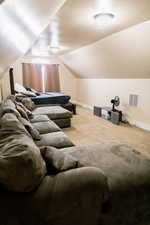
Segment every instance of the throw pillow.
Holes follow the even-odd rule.
[[[21,102],[16,102],[15,100],[15,104],[21,106],[22,108],[27,114],[29,118],[32,118],[32,112],[25,107]]]
[[[15,91],[18,92],[22,92],[27,90],[21,85],[17,83],[15,83]]]
[[[34,140],[40,140],[41,139],[39,131],[35,128],[34,128],[30,122],[25,119],[21,117],[20,119],[19,117],[20,122],[21,122],[32,137]]]
[[[34,108],[35,107],[33,101],[29,98],[22,98],[21,101],[23,104],[27,109],[32,111]]]
[[[29,91],[33,92],[34,93],[38,96],[42,93],[32,88],[26,87],[26,90]]]
[[[21,91],[21,93],[27,96],[32,97],[36,97],[36,94],[34,92],[30,91],[26,91],[28,90],[24,91]]]
[[[51,174],[52,173],[56,173],[62,171],[68,170],[69,169],[76,168],[78,165],[78,160],[70,155],[63,152],[54,147],[46,146],[42,147],[40,149],[42,156],[45,161],[47,169],[47,172]]]
[[[23,118],[27,119],[28,121],[29,119],[27,114],[24,110],[20,105],[16,104],[16,108]]]

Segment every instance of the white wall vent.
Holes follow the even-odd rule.
[[[129,97],[129,105],[132,106],[137,107],[138,103],[138,95],[132,94],[130,94]]]

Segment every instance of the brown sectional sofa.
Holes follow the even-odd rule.
[[[32,132],[36,128],[40,134],[40,140],[34,140],[31,136],[31,131],[27,125],[22,124],[20,117],[15,110],[14,104],[7,104],[0,106],[0,122],[1,126],[0,131],[0,181],[1,185],[0,196],[1,201],[0,220],[0,225],[71,225],[150,225],[150,212],[149,208],[150,202],[150,158],[144,155],[124,144],[117,142],[104,142],[91,145],[78,146],[74,146],[67,136],[65,136],[58,126],[54,123],[45,115],[34,115],[30,121],[32,125]],[[5,163],[10,160],[7,158],[8,154],[13,152],[15,138],[16,143],[20,140],[19,145],[24,139],[28,140],[23,146],[28,147],[28,154],[30,151],[30,147],[36,149],[37,154],[35,159],[39,162],[40,168],[35,169],[40,171],[40,179],[35,172],[34,161],[31,163],[32,159],[31,154],[28,163],[30,173],[27,167],[26,170],[17,171],[17,178],[15,175],[13,167],[8,167],[15,164],[7,164],[8,168],[12,168],[12,175],[10,170],[9,176],[4,178],[15,177],[15,182],[13,187],[18,188],[18,183],[21,182],[21,175],[24,175],[26,182],[29,173],[33,174],[33,178],[39,179],[39,185],[36,179],[36,186],[31,190],[18,192],[7,189],[9,182],[5,187],[3,184],[6,180],[2,180],[2,172],[5,168]],[[77,168],[72,168],[55,174],[50,172],[46,173],[44,166],[44,160],[38,147],[48,149],[51,153],[56,151],[58,156],[62,154],[75,160]],[[42,147],[46,145],[57,147],[57,149],[50,147]],[[19,148],[19,158],[22,153]],[[46,133],[49,129],[54,132]],[[12,142],[12,149],[8,148]],[[5,143],[8,137],[9,143]],[[20,161],[18,157],[16,165]],[[54,160],[49,163],[55,163]]]

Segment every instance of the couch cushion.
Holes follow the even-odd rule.
[[[16,96],[16,100],[22,102],[25,107],[29,110],[33,110],[35,106],[32,100],[31,99],[31,98],[19,96]]]
[[[30,122],[25,119],[21,117],[20,119],[19,117],[20,122],[24,125],[25,129],[27,130],[34,140],[40,140],[41,139],[39,131],[33,126],[32,125]]]
[[[70,154],[78,159],[81,165],[86,166],[93,166],[99,168],[103,170],[108,179],[109,186],[111,190],[124,190],[133,187],[140,187],[141,182],[144,185],[150,183],[150,159],[139,152],[130,147],[125,144],[118,142],[103,142],[96,144],[79,146],[65,149],[62,149],[63,152],[69,151]]]
[[[29,118],[26,112],[21,106],[17,104],[16,107],[17,111],[19,112],[22,117],[28,120],[29,120]]]
[[[35,115],[33,114],[32,118],[30,120],[31,123],[42,122],[50,121],[50,120],[47,115]]]
[[[22,116],[20,114],[16,109],[16,107],[14,103],[11,99],[7,99],[1,103],[0,108],[0,117],[4,116],[3,115],[3,114],[8,113],[14,113],[17,117]]]
[[[32,116],[32,112],[29,110],[20,102],[15,101],[15,105],[19,105],[26,113],[29,118],[33,117]]]
[[[47,107],[39,107],[33,110],[33,114],[41,114],[48,115],[49,118],[53,120],[53,119],[57,119],[70,118],[72,117],[72,113],[69,111],[65,109],[60,106],[51,106]]]
[[[52,146],[58,148],[62,148],[74,146],[74,145],[69,139],[63,132],[59,131],[60,132],[56,132],[45,134],[39,135],[41,136],[41,140],[40,141],[36,141],[37,146]]]
[[[44,121],[46,122],[40,122],[34,123],[32,124],[34,128],[36,128],[39,132],[40,134],[44,134],[54,132],[62,130],[52,121],[46,121],[48,122]]]
[[[76,168],[78,164],[78,160],[74,157],[69,154],[68,152],[66,153],[63,152],[54,147],[46,146],[45,147],[41,147],[40,150],[44,160],[45,160],[48,173],[50,174],[66,170],[74,168]]]
[[[45,163],[41,156],[39,148],[35,145],[31,137],[28,136],[22,124],[17,120],[13,114],[5,114],[1,120],[0,139],[0,184],[9,190],[19,192],[27,192],[33,190],[41,181],[46,174],[46,170]],[[9,123],[7,122],[9,119]]]

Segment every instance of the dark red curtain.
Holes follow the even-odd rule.
[[[33,88],[37,90],[37,91],[41,91],[41,92],[43,91],[42,82],[42,78],[41,73],[42,75],[41,68],[41,64],[37,64],[23,63],[23,86]]]
[[[51,64],[53,65],[46,65],[45,81],[45,88],[46,92],[52,91],[53,92],[59,92],[60,90],[59,72],[59,65],[55,64]]]
[[[50,64],[52,65],[46,64],[39,64],[23,63],[23,85],[26,87],[30,87],[42,92],[59,92],[60,90],[59,71],[59,65],[55,64]]]

